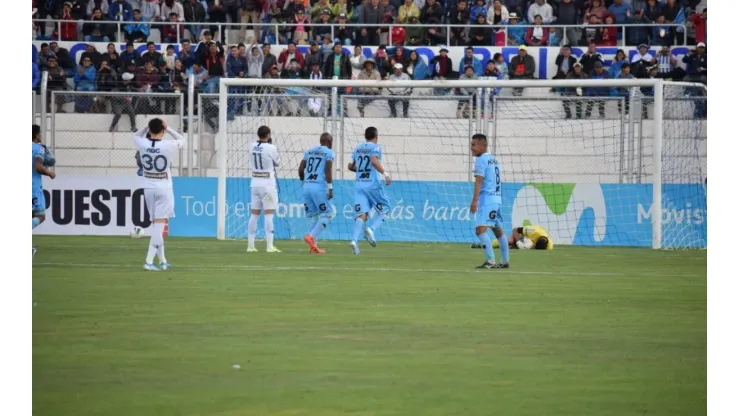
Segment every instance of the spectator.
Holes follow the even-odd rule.
[[[137,68],[141,63],[141,56],[138,51],[134,50],[134,44],[131,42],[127,42],[125,49],[120,55],[121,61],[125,63],[128,67],[128,63],[132,60],[135,61]],[[126,69],[125,67],[121,69]]]
[[[354,48],[352,57],[350,58],[350,62],[352,70],[352,78],[356,79],[359,74],[362,70],[363,64],[366,59],[362,52],[362,48],[360,45],[356,45]]]
[[[390,63],[393,69],[397,63],[402,65],[401,71],[405,73],[410,62],[408,57],[406,55],[403,45],[399,44],[395,46],[395,51],[390,59]]]
[[[285,68],[284,70],[280,72],[280,78],[287,79],[298,79],[302,78],[303,72],[295,59],[293,59]],[[310,71],[307,72],[310,74]]]
[[[547,0],[535,0],[535,2],[531,4],[528,10],[528,17],[530,22],[534,22],[536,20],[536,16],[540,16],[543,24],[550,24],[554,23],[557,19],[554,15],[552,6],[545,1]]]
[[[150,33],[149,25],[145,24],[141,12],[137,8],[134,12],[132,22],[124,26],[125,36],[126,40],[130,42],[146,42],[147,39]]]
[[[677,4],[675,0],[666,0],[663,10],[664,22],[667,23],[683,23],[685,19],[683,10],[679,4]],[[669,32],[668,37],[671,42],[666,44],[671,45],[675,44],[675,39],[678,34],[676,26],[669,28]],[[661,23],[660,21],[657,23]]]
[[[261,27],[262,21],[260,17],[262,12],[262,5],[260,0],[244,0],[241,2],[241,7],[235,6],[237,10],[241,13],[241,23],[246,24],[251,24],[253,29],[253,37],[252,41],[259,41],[261,33]],[[244,41],[250,41],[246,39],[246,26],[242,27],[241,37]],[[232,18],[233,23],[238,20],[233,17]]]
[[[385,45],[380,45],[376,51],[374,56],[374,60],[376,64],[376,70],[380,75],[382,79],[387,79],[391,70],[390,58],[387,53],[387,49]]]
[[[603,56],[596,51],[596,47],[595,43],[589,43],[587,51],[582,55],[580,62],[582,66],[583,72],[586,74],[590,74],[594,67],[595,62],[599,62],[604,63]]]
[[[402,23],[409,23],[409,18],[413,17],[420,18],[421,16],[421,12],[418,6],[414,2],[413,0],[404,0],[404,4],[399,7],[398,12],[398,17]]]
[[[458,88],[458,95],[464,96],[466,98],[458,100],[457,111],[457,118],[466,118],[470,116],[470,112],[475,113],[477,107],[476,88]],[[469,65],[464,68],[464,72],[460,76],[459,80],[465,80],[470,81],[479,79],[472,66]],[[466,108],[472,107],[472,111],[466,111]]]
[[[672,46],[674,37],[671,34],[672,27],[666,26],[656,26],[652,28],[651,44],[655,45],[668,46]],[[665,16],[661,15],[655,23],[663,25],[666,21]]]
[[[623,49],[618,49],[615,56],[615,59],[613,60],[608,72],[608,78],[613,79],[617,78],[622,71],[622,64],[627,63],[627,57]]]
[[[630,109],[629,88],[625,87],[615,87],[613,95],[624,98],[623,100],[618,101],[618,109],[621,115],[622,111],[622,103],[624,100],[625,107],[625,115],[629,113]],[[625,62],[622,65],[620,74],[617,77],[617,79],[632,79],[636,78],[631,74],[631,68],[630,64]]]
[[[509,79],[509,65],[505,62],[504,57],[502,53],[495,53],[493,59],[496,67],[496,71],[502,76],[498,79]]]
[[[543,20],[542,16],[536,15],[534,18],[534,23],[535,27],[531,27],[527,29],[525,37],[526,44],[529,46],[547,46],[547,37],[549,33],[546,27],[542,26]],[[534,2],[533,6],[537,4]]]
[[[582,101],[579,99],[572,99],[564,98],[562,104],[565,114],[565,119],[571,119],[572,115],[571,104],[574,104],[576,109],[576,119],[582,119]],[[576,63],[573,68],[573,69],[566,77],[567,80],[583,80],[588,79],[588,75],[584,72],[583,67],[580,63]],[[580,97],[583,93],[582,88],[578,87],[577,88],[569,87],[567,88],[563,88],[562,95],[565,97]]]
[[[656,67],[657,72],[656,77],[663,79],[679,81],[683,79],[685,75],[685,71],[679,67],[676,59],[671,53],[670,46],[663,46],[656,56],[652,59],[651,64]]]
[[[634,64],[640,61],[644,61],[650,64],[654,57],[648,52],[648,46],[644,44],[640,44],[637,49],[638,49],[638,53],[633,56],[631,63]],[[636,77],[638,75],[632,74]]]
[[[345,80],[352,78],[352,69],[349,56],[343,52],[341,44],[337,42],[334,46],[334,53],[325,60],[322,74],[325,79],[331,79],[334,77]],[[342,114],[347,114],[347,100],[343,100],[340,98],[342,105]],[[342,88],[338,88],[337,91],[340,96],[344,94],[346,90]],[[327,114],[332,114],[330,106],[327,110]]]
[[[277,67],[278,63],[276,56],[271,53],[271,48],[270,44],[266,43],[262,45],[262,54],[264,58],[264,61],[262,65],[262,73],[263,77],[266,73],[268,73],[270,69],[273,65]]]
[[[603,6],[602,0],[591,0],[591,7],[587,9],[584,14],[583,23],[587,24],[591,22],[591,16],[595,16],[598,21],[603,21],[604,17],[610,12]]]
[[[348,15],[344,13],[340,13],[337,18],[338,27],[335,27],[335,36],[339,39],[341,43],[348,46],[352,44],[352,31],[351,27],[347,26]],[[400,34],[393,33],[394,40],[396,36],[400,36]],[[403,30],[402,26],[400,30]],[[404,31],[404,37],[405,35],[405,29]]]
[[[40,75],[39,67],[38,66],[35,62],[32,62],[32,89],[37,89],[39,85],[41,76]]]
[[[447,37],[445,26],[442,26],[440,20],[436,17],[430,17],[427,22],[426,35],[426,43],[433,46],[437,45],[444,44]]]
[[[617,46],[617,39],[618,35],[616,26],[609,26],[607,27],[601,27],[600,29],[598,46]],[[612,15],[607,15],[604,23],[610,25],[614,23],[614,19]]]
[[[47,83],[47,90],[52,91],[63,91],[68,89],[67,76],[63,68],[58,65],[56,57],[50,56],[47,62],[47,66],[46,70],[48,74]],[[57,94],[55,97],[55,107],[56,112],[64,112],[62,106],[67,99],[61,94]],[[51,92],[47,96],[47,100],[46,105],[49,106],[51,99]]]
[[[311,25],[311,21],[309,17],[305,15],[304,10],[298,10],[293,18],[292,22],[295,26],[291,27],[292,33],[292,40],[296,43],[304,44],[304,42],[308,41],[310,37]]]
[[[189,70],[196,61],[196,55],[192,52],[191,44],[189,40],[186,39],[182,41],[180,50],[179,57],[185,70]]]
[[[111,132],[115,131],[118,123],[124,111],[128,116],[130,121],[130,131],[136,131],[136,114],[134,108],[133,96],[113,95],[111,98],[111,105],[114,115],[109,130]],[[136,81],[135,76],[137,62],[133,60],[129,60],[126,64],[125,69],[117,78],[117,91],[124,91],[129,92],[136,91]]]
[[[186,22],[196,23],[188,26],[193,41],[199,39],[203,26],[197,23],[204,23],[206,19],[206,11],[202,4],[199,0],[185,0],[183,3],[183,9]],[[191,67],[187,66],[185,67],[189,68]]]
[[[163,60],[162,54],[156,51],[156,47],[155,43],[150,41],[151,42],[147,42],[147,51],[141,55],[141,59],[142,65],[149,61],[153,64],[156,69],[159,65],[160,61],[164,61]]]
[[[319,48],[320,54],[320,67],[323,66],[323,62],[333,53],[334,44],[332,41],[331,36],[332,35],[328,34],[324,36],[323,41]]]
[[[293,58],[297,60],[301,68],[304,68],[305,64],[305,59],[303,54],[296,47],[295,42],[291,41],[285,49],[281,52],[277,61],[281,71]]]
[[[132,21],[134,13],[133,6],[125,0],[114,0],[114,2],[110,4],[108,11],[108,20],[117,21],[127,22]]]
[[[425,23],[429,23],[430,20],[433,20],[438,23],[443,18],[446,13],[442,5],[435,0],[427,0],[425,6],[421,10],[421,15],[419,18],[420,22]]]
[[[515,13],[509,13],[509,20],[507,24],[510,26],[507,32],[508,45],[513,46],[518,46],[526,44],[526,33],[527,29],[523,27],[524,23],[519,21],[518,15]]]
[[[119,53],[116,51],[115,44],[109,43],[106,49],[106,53],[104,57],[107,61],[109,66],[113,69],[118,73],[120,70],[122,65]]]
[[[555,64],[557,68],[556,74],[553,79],[565,79],[567,75],[571,72],[573,68],[578,61],[576,57],[571,54],[572,51],[570,45],[566,45],[561,47],[559,55],[556,57]]]
[[[594,104],[597,104],[599,113],[599,118],[605,118],[605,105],[606,103],[604,99],[589,99],[587,102],[585,116],[586,118],[590,118]],[[590,78],[596,80],[604,80],[609,78],[608,73],[604,70],[603,65],[600,61],[594,62],[594,69],[590,74]],[[588,87],[586,90],[586,96],[593,97],[605,97],[609,95],[609,87]]]
[[[63,9],[60,18],[62,21],[59,25],[60,30],[58,34],[63,41],[73,41],[77,40],[77,26],[74,19],[72,15],[72,2],[65,2],[63,5]]]
[[[184,38],[184,25],[179,24],[177,14],[173,12],[169,15],[168,21],[171,23],[167,25],[160,26],[161,32],[162,42],[171,43],[178,43],[180,39]]]
[[[347,4],[347,0],[338,0],[330,7],[332,11],[332,16],[337,16],[337,21],[339,24],[341,15],[344,14],[344,18],[346,23],[346,20],[352,17],[352,8]],[[314,75],[317,75],[320,71],[319,72]]]
[[[481,76],[483,72],[483,67],[480,61],[474,54],[474,49],[471,47],[467,47],[465,50],[465,55],[461,60],[458,66],[458,73],[463,74],[466,66],[471,66],[476,76]]]
[[[174,68],[170,71],[169,76],[169,82],[173,89],[175,93],[182,93],[184,102],[188,102],[187,95],[188,91],[187,84],[188,74],[187,76],[187,71],[180,59],[175,60]]]
[[[557,11],[557,23],[565,25],[576,25],[582,23],[582,11],[575,1],[571,0],[561,0],[560,4]],[[569,27],[565,29],[565,34],[563,37],[568,45],[574,46],[578,45],[581,35],[581,29],[576,27]]]
[[[693,82],[699,82],[706,85],[707,83],[707,62],[706,43],[700,42],[695,50],[690,50],[688,55],[684,56],[683,61],[686,65],[687,76],[685,80]]]
[[[50,48],[57,60],[57,64],[63,68],[69,74],[73,74],[73,70],[76,68],[75,62],[67,49],[62,47],[59,47],[57,42],[50,42]]]
[[[93,67],[97,70],[100,66],[101,55],[95,48],[93,44],[86,44],[86,51],[81,54],[80,63],[86,58],[90,58]]]
[[[494,0],[491,4],[491,6],[488,10],[487,15],[487,22],[492,25],[497,25],[505,23],[509,20],[509,13],[507,8],[503,4],[502,6],[501,0]]]
[[[474,26],[469,29],[469,45],[476,46],[484,46],[491,45],[493,34],[493,28],[487,23],[485,13],[477,14],[477,18]],[[463,66],[459,72],[462,73]],[[480,72],[482,73],[482,67]]]
[[[92,17],[95,9],[100,9],[103,15],[105,15],[107,20],[109,9],[109,4],[108,0],[89,0],[87,6],[86,11],[86,15],[88,19]]]
[[[534,75],[536,68],[534,58],[527,53],[527,48],[525,45],[521,45],[516,56],[512,57],[509,66],[509,75],[510,79],[515,80],[534,79]],[[521,96],[524,88],[514,88],[514,96]]]
[[[159,21],[161,13],[161,10],[159,4],[160,0],[140,0],[139,3],[143,22],[144,21]]]
[[[330,26],[332,22],[330,20],[331,15],[331,11],[327,8],[320,12],[317,20],[314,24],[313,29],[313,36],[315,42],[322,42],[325,36],[328,36],[330,45],[334,44],[331,35],[332,27]]]
[[[207,89],[207,93],[218,93],[219,82],[221,77],[225,76],[224,63],[224,58],[216,43],[212,42],[209,46],[209,52],[203,61],[203,65],[208,72]]]
[[[191,73],[194,77],[194,84],[195,91],[204,91],[208,77],[208,72],[201,63],[195,62],[192,67],[188,71],[188,78]],[[211,127],[215,127],[212,124]]]
[[[466,0],[459,0],[457,3],[457,7],[455,11],[451,12],[449,18],[449,23],[453,25],[460,25],[467,24],[470,20],[470,12],[467,6]],[[467,43],[466,40],[466,32],[465,28],[457,27],[450,28],[450,38],[453,46],[459,46]]]
[[[220,42],[214,42],[212,36],[210,31],[207,30],[203,32],[203,40],[198,43],[196,47],[195,52],[196,60],[203,61],[210,52],[210,44],[215,43],[217,46],[218,52],[223,57],[224,51],[223,47]]]
[[[174,0],[163,0],[161,7],[161,20],[163,21],[168,20],[170,16],[174,13],[176,17],[176,21],[181,22],[185,22],[185,16],[184,9],[183,5],[179,2]]]
[[[628,44],[635,45],[649,42],[648,41],[648,37],[650,32],[649,27],[643,26],[635,26],[627,28],[627,35],[626,35]],[[645,15],[641,9],[639,12],[627,17],[626,23],[631,24],[635,24],[652,23]]]
[[[162,59],[165,63],[168,73],[175,67],[175,63],[178,58],[177,54],[175,52],[173,45],[168,45],[166,49],[166,54],[162,56]]]
[[[485,5],[486,1],[484,0],[475,0],[472,5],[470,9],[470,19],[469,24],[475,24],[478,20],[478,16],[483,15],[487,21],[487,10]]]
[[[397,111],[396,104],[401,101],[403,113],[403,118],[408,118],[409,107],[410,103],[409,99],[400,98],[394,98],[392,99],[388,99],[388,104],[390,108],[391,117],[396,118],[397,116]],[[404,72],[403,64],[397,62],[393,67],[393,72],[389,78],[392,81],[409,81],[410,79],[409,75]],[[391,96],[397,97],[410,96],[412,91],[411,88],[404,87],[394,88],[389,87],[388,91]]]
[[[96,79],[96,70],[89,57],[86,57],[81,60],[81,64],[77,67],[74,76],[75,91],[96,91],[96,87],[95,83]],[[90,109],[93,99],[87,96],[78,96],[75,100],[75,112],[84,113]]]
[[[581,44],[587,45],[592,43],[595,44],[601,41],[601,28],[595,26],[602,23],[596,15],[591,15],[589,18],[589,25],[586,26],[582,32],[582,37]]]
[[[252,78],[261,78],[263,74],[262,70],[265,61],[265,57],[261,49],[253,42],[250,49],[250,53],[247,59],[247,77]],[[269,55],[273,58],[275,56]]]
[[[310,10],[310,17],[311,21],[315,22],[320,20],[321,16],[325,10],[329,10],[329,16],[331,19],[331,5],[328,0],[320,0],[316,2]]]
[[[439,50],[439,54],[430,61],[429,66],[434,80],[442,80],[449,79],[453,74],[453,65],[451,60],[448,55],[449,52],[447,48],[443,47]],[[448,90],[445,88],[435,88],[433,92],[436,95],[446,95]]]
[[[409,28],[406,31],[406,45],[415,46],[419,46],[423,44],[424,38],[424,28],[420,26],[419,22],[417,17],[413,16],[409,18],[408,24],[416,26],[407,27]]]
[[[547,45],[552,46],[559,46],[561,43],[561,37],[560,33],[561,33],[557,28],[553,27],[549,27],[548,29],[547,40]]]
[[[83,37],[86,42],[110,42],[112,32],[111,27],[107,24],[96,22],[97,21],[105,20],[100,8],[94,8],[91,20],[84,23],[82,29]]]
[[[528,0],[504,0],[504,4],[509,12],[510,14],[515,13],[519,16],[525,16],[528,11],[528,4],[532,2]]]
[[[657,21],[658,17],[662,15],[662,6],[655,0],[648,0],[647,4],[645,8],[641,10],[642,13],[651,24]],[[629,16],[626,17],[625,22],[629,22]],[[637,11],[638,13],[641,11]]]
[[[409,63],[406,72],[410,75],[413,80],[423,80],[428,79],[429,75],[429,68],[425,62],[421,59],[416,51],[412,50],[409,54]]]
[[[364,111],[365,107],[373,101],[374,101],[376,96],[380,95],[380,89],[373,87],[361,87],[359,93],[360,95],[367,96],[367,98],[359,98],[357,107],[361,117],[365,117]],[[363,64],[363,70],[359,75],[357,80],[362,80],[381,81],[381,74],[376,69],[376,61],[368,58]]]
[[[103,58],[100,62],[100,69],[98,70],[96,83],[97,85],[97,91],[106,92],[114,91],[117,85],[117,73],[110,65],[107,59]],[[96,110],[99,112],[104,112],[107,104],[111,97],[108,95],[98,96]]]
[[[142,92],[152,92],[156,87],[159,81],[158,71],[153,65],[152,61],[145,61],[143,68],[139,68],[136,74],[136,84],[137,91]]]
[[[613,3],[608,9],[609,12],[614,15],[614,21],[618,24],[624,24],[629,16],[634,13],[633,9],[629,3],[622,0],[613,0]],[[606,17],[605,15],[603,21]]]
[[[707,9],[705,8],[701,14],[696,13],[689,15],[689,21],[694,28],[695,32],[694,42],[701,43],[705,43],[707,35]],[[693,42],[689,42],[689,44],[693,44]]]
[[[40,50],[37,55],[37,64],[40,71],[45,71],[48,67],[48,58],[57,58],[53,51],[50,50],[49,44],[43,42],[40,46]]]
[[[371,26],[382,23],[383,11],[379,7],[379,0],[367,0],[365,5],[359,7],[358,23],[369,26],[360,28],[358,39],[361,44],[379,44],[380,27]]]
[[[325,59],[325,56],[327,57],[333,53],[333,44],[326,55],[323,53],[316,41],[312,41],[309,49],[306,55],[304,55],[304,64],[301,68],[307,76],[311,70],[314,63],[318,63],[321,68]]]

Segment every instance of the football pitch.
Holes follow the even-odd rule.
[[[38,250],[33,267],[33,409],[37,415],[465,415],[706,415],[706,281],[706,251],[653,251],[648,249],[559,247],[551,252],[512,250],[512,270],[474,270],[483,260],[482,252],[463,245],[379,243],[377,249],[361,242],[362,255],[353,256],[346,242],[319,242],[330,254],[312,257],[302,241],[276,241],[282,254],[264,254],[264,242],[256,243],[260,253],[245,254],[246,242],[168,238],[166,251],[173,270],[157,273],[141,271],[148,239],[134,240],[124,237],[33,237]]]

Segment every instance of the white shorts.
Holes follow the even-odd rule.
[[[175,217],[174,208],[174,194],[172,189],[157,189],[153,188],[151,189],[144,189],[144,194],[146,206],[151,220],[170,218]]]
[[[255,210],[276,210],[278,203],[278,196],[277,189],[273,187],[251,187],[251,198],[250,209]]]

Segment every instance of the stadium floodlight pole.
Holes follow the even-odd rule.
[[[654,86],[654,109],[653,132],[653,188],[652,221],[652,249],[660,249],[662,246],[662,156],[663,134],[664,102],[663,97],[664,84],[660,79]]]

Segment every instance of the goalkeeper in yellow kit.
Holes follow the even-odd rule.
[[[544,228],[537,225],[529,225],[515,228],[512,232],[508,239],[510,248],[547,250],[552,250],[554,245],[552,239]],[[494,248],[498,248],[498,241],[494,241],[493,244]]]

